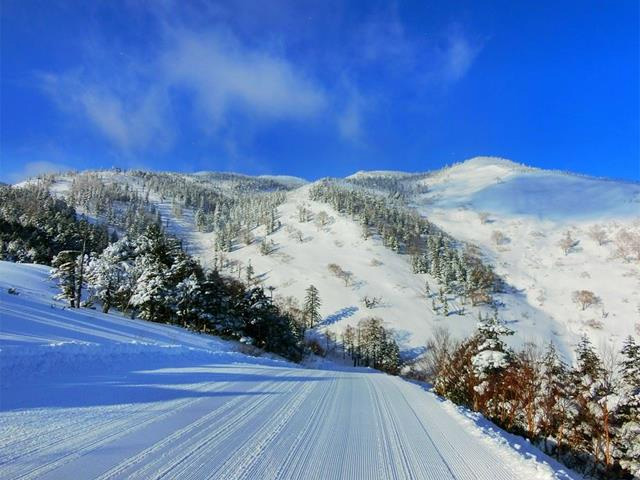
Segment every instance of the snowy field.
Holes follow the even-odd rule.
[[[51,299],[55,291],[44,267],[0,262],[0,365],[2,372],[0,404],[0,478],[204,478],[407,479],[519,479],[576,478],[522,439],[503,432],[476,415],[459,409],[414,384],[370,370],[332,367],[304,368],[272,358],[250,357],[238,352],[236,344],[172,327],[83,310],[69,310]],[[12,286],[19,295],[7,293]]]

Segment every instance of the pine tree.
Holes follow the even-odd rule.
[[[130,304],[138,309],[140,318],[147,320],[156,321],[168,320],[163,314],[168,306],[167,302],[170,286],[167,281],[168,275],[168,268],[151,255],[141,255],[136,258],[134,264],[134,269],[141,273],[138,277],[130,299]]]
[[[321,317],[319,312],[319,308],[321,304],[318,291],[316,287],[311,284],[306,290],[306,295],[303,310],[304,315],[310,328],[314,328],[314,327],[319,321]]]
[[[482,379],[507,367],[510,359],[510,352],[501,337],[513,335],[515,332],[494,318],[486,317],[477,325],[477,334],[479,341],[477,352],[472,359],[472,363],[479,378]]]
[[[250,260],[249,259],[245,272],[246,276],[246,280],[248,284],[251,284],[253,281],[254,269],[252,265]]]
[[[556,446],[556,456],[560,457],[563,446],[566,442],[566,438],[569,427],[569,412],[572,406],[568,388],[570,383],[568,367],[559,356],[554,344],[550,341],[542,359],[540,395],[538,401],[537,409],[539,413],[539,428],[547,453],[550,453],[547,439],[554,438]]]
[[[197,209],[194,216],[194,220],[196,227],[199,231],[204,231],[206,219],[206,217],[202,209],[198,208],[200,209]]]
[[[67,300],[71,308],[80,307],[77,304],[78,261],[80,252],[73,250],[63,250],[56,255],[52,261],[52,266],[51,277],[58,280],[61,292],[56,298]]]
[[[132,268],[133,277],[135,281],[129,302],[132,306],[137,307],[140,313],[140,317],[147,320],[158,321],[168,320],[171,312],[171,290],[178,282],[187,277],[195,263],[187,257],[174,239],[168,238],[157,224],[151,224],[146,228],[144,233],[136,239],[135,258]]]
[[[640,477],[640,353],[640,345],[630,335],[624,342],[622,352],[622,360],[620,364],[621,377],[620,394],[620,400],[617,414],[616,431],[613,455],[622,467],[634,477]]]
[[[185,327],[190,326],[201,327],[199,320],[203,313],[200,295],[201,293],[201,286],[194,272],[187,278],[178,283],[173,291],[173,299],[172,306],[177,318],[178,323]]]
[[[570,442],[576,451],[593,455],[595,460],[597,456],[597,446],[600,440],[599,421],[597,416],[598,412],[599,386],[604,372],[601,361],[588,338],[583,336],[576,349],[576,365],[571,374],[573,388],[571,395],[574,401],[574,412],[571,419],[572,426]]]

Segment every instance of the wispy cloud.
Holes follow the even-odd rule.
[[[303,118],[318,114],[327,104],[325,93],[321,87],[292,63],[282,56],[266,51],[248,48],[229,32],[217,31],[202,33],[181,29],[170,33],[170,45],[161,58],[162,72],[170,86],[187,89],[195,95],[197,104],[208,116],[209,120],[217,125],[224,121],[225,116],[230,110],[237,108],[254,115],[279,118]]]
[[[46,161],[31,161],[31,162],[24,163],[20,169],[6,173],[3,177],[8,183],[17,183],[32,177],[48,173],[54,173],[72,170],[72,168],[65,164]]]
[[[90,123],[93,127],[122,151],[129,153],[143,149],[153,143],[155,149],[170,145],[173,137],[168,119],[168,108],[166,92],[159,85],[143,85],[136,82],[123,81],[115,88],[113,79],[108,76],[99,81],[94,74],[89,75],[81,71],[73,71],[60,74],[45,74],[41,76],[41,86],[63,110],[79,116]]]
[[[299,119],[311,117],[321,113],[328,103],[325,92],[321,86],[284,57],[268,51],[247,47],[229,32],[214,27],[202,33],[183,28],[167,28],[158,53],[152,59],[140,58],[116,59],[105,67],[94,61],[90,67],[56,74],[48,73],[40,76],[42,89],[65,111],[83,118],[122,152],[129,153],[145,150],[150,144],[155,147],[172,145],[175,127],[171,120],[175,109],[170,100],[172,93],[181,92],[191,94],[194,110],[204,114],[210,132],[222,127],[230,114],[238,111],[255,118]]]
[[[483,47],[482,43],[478,41],[473,42],[462,30],[459,26],[454,26],[447,35],[445,45],[441,52],[442,57],[441,70],[441,74],[444,81],[454,82],[459,80],[465,76]]]
[[[337,119],[338,132],[342,138],[356,144],[361,144],[365,139],[364,117],[366,116],[367,103],[359,90],[354,84],[343,79],[343,84],[341,96],[347,100],[343,102],[343,106],[338,110]]]
[[[354,35],[355,46],[362,62],[392,62],[394,66],[406,67],[414,62],[418,42],[407,34],[404,25],[399,16],[397,5],[393,4],[381,11],[375,11],[359,25]]]
[[[346,34],[344,44],[332,45],[333,50],[322,52],[325,63],[319,63],[299,52],[288,51],[286,35],[272,42],[254,38],[235,23],[227,20],[234,14],[231,7],[206,10],[206,21],[193,12],[186,14],[171,0],[155,10],[149,42],[123,53],[119,47],[95,40],[87,48],[89,52],[81,67],[63,72],[49,72],[40,76],[41,87],[61,109],[99,133],[119,152],[131,158],[137,153],[168,150],[182,133],[205,132],[207,140],[236,157],[245,157],[244,145],[252,141],[254,132],[276,121],[295,122],[331,128],[336,136],[344,141],[362,145],[377,112],[369,99],[378,97],[383,105],[399,100],[415,106],[415,97],[431,94],[441,86],[447,87],[459,81],[469,72],[482,47],[457,24],[428,36],[410,31],[402,20],[397,4],[373,9]],[[243,132],[241,143],[237,133],[240,124]]]

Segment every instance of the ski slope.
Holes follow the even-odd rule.
[[[47,277],[47,267],[0,262],[0,366],[2,370],[0,397],[0,478],[137,478],[304,479],[327,478],[362,479],[578,479],[522,439],[503,432],[481,418],[445,402],[418,385],[366,369],[355,370],[343,367],[305,368],[273,358],[247,356],[237,351],[237,344],[167,326],[86,310],[71,310],[51,299],[54,289]],[[18,295],[8,294],[8,288],[16,288]]]

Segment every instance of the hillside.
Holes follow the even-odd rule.
[[[526,167],[507,160],[481,157],[435,172],[404,174],[400,172],[360,172],[337,182],[353,188],[361,188],[383,197],[399,196],[403,204],[413,208],[458,241],[473,246],[509,287],[496,295],[500,315],[516,332],[511,344],[555,342],[568,359],[580,336],[587,334],[600,348],[607,344],[617,348],[628,334],[637,334],[640,324],[638,248],[630,239],[625,251],[621,251],[621,231],[640,236],[640,185],[632,183],[612,181]],[[250,244],[236,237],[230,252],[216,251],[217,233],[198,228],[196,207],[181,206],[176,212],[174,193],[146,189],[139,173],[105,171],[93,174],[106,184],[126,185],[141,195],[146,195],[171,232],[183,239],[186,248],[210,268],[216,261],[232,274],[243,278],[250,261],[256,281],[275,288],[274,295],[302,300],[306,288],[313,283],[319,290],[321,299],[322,329],[336,333],[368,316],[379,316],[395,331],[406,356],[418,355],[435,326],[445,326],[459,337],[473,332],[479,314],[492,314],[489,306],[466,306],[463,315],[455,313],[462,307],[458,298],[450,297],[452,312],[446,316],[434,309],[424,290],[425,282],[437,284],[428,274],[412,274],[409,255],[400,255],[384,247],[378,235],[363,240],[360,226],[353,219],[335,211],[330,205],[309,200],[310,185],[288,177],[249,177],[230,174],[202,173],[172,176],[232,197],[239,192],[250,196],[280,190],[287,193],[277,204],[278,229],[268,235],[263,226],[252,229]],[[583,309],[571,300],[575,290],[592,290],[600,302]],[[54,176],[50,191],[67,196],[74,176]],[[354,275],[348,287],[327,270],[331,262]],[[565,256],[558,244],[568,230],[576,243]],[[274,252],[266,256],[259,252],[262,238],[274,241]],[[371,310],[362,305],[363,296],[380,298],[380,304]],[[313,218],[324,211],[330,220],[318,228]],[[601,242],[591,239],[593,226],[600,226],[603,233]],[[298,209],[303,206],[310,211],[309,221],[300,222]]]
[[[107,315],[86,309],[76,310],[50,298],[54,287],[44,266],[0,262],[0,355],[2,374],[0,397],[0,477],[5,478],[72,478],[81,472],[84,478],[122,478],[199,477],[232,479],[249,478],[383,478],[568,479],[580,477],[565,470],[521,438],[503,432],[480,417],[442,400],[419,386],[367,369],[346,369],[327,364],[321,369],[310,369],[267,357],[249,357],[237,351],[239,345],[171,326],[127,319],[117,314]]]
[[[534,310],[521,310],[514,298],[504,297],[506,318],[528,317],[534,322],[539,315],[553,318],[557,325],[554,338],[563,341],[585,334],[592,338],[597,346],[618,345],[627,335],[640,335],[640,273],[638,269],[640,224],[640,185],[530,168],[500,159],[478,158],[440,171],[420,182],[428,185],[430,192],[412,197],[411,204],[442,228],[458,238],[477,245],[496,267],[497,273],[513,286],[524,304]],[[572,291],[585,289],[594,292],[599,298],[599,303],[583,310],[572,301]],[[576,243],[566,255],[558,244],[568,231]],[[633,234],[634,240],[622,238],[625,232]],[[596,226],[600,237],[594,238]]]

